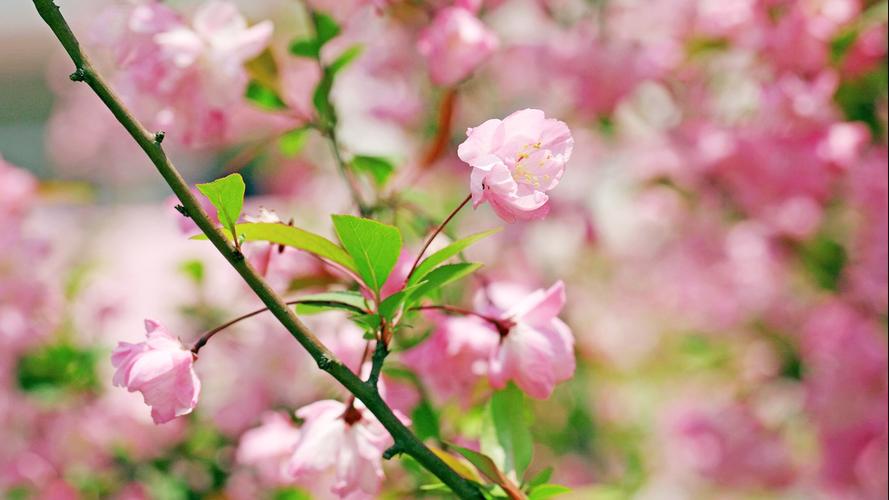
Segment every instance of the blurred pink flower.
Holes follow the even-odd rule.
[[[746,406],[735,404],[713,410],[694,409],[684,412],[674,424],[673,429],[682,460],[692,469],[720,486],[743,487],[750,488],[761,487],[776,488],[788,485],[795,476],[789,452],[778,433],[768,430]]]
[[[467,130],[467,138],[458,148],[459,158],[473,167],[470,186],[474,208],[487,200],[495,211],[505,222],[511,223],[517,220],[529,220],[543,218],[549,212],[548,197],[545,193],[558,185],[572,151],[574,142],[570,131],[564,122],[554,119],[547,119],[542,111],[534,109],[525,109],[513,113],[502,120],[490,119],[478,126]]]
[[[164,423],[176,417],[191,413],[197,402],[200,391],[201,384],[193,368],[194,356],[190,350],[184,348],[179,340],[171,335],[157,323],[146,319],[145,324],[147,341],[134,344],[120,341],[112,354],[112,365],[117,369],[113,378],[113,385],[127,388],[129,392],[141,391],[145,403],[152,407],[151,415],[155,423]]]
[[[459,7],[446,7],[439,11],[429,26],[424,29],[417,42],[417,50],[426,59],[432,80],[437,86],[452,86],[466,78],[480,66],[498,47],[498,37],[492,32],[469,10]]]
[[[245,432],[241,437],[236,455],[236,459],[238,463],[256,467],[262,480],[270,484],[282,484],[289,479],[286,469],[287,462],[300,438],[300,430],[296,428],[288,416],[277,412],[268,412],[262,415],[262,424]]]
[[[490,356],[496,351],[499,337],[496,330],[487,322],[475,316],[447,316],[430,313],[429,318],[436,324],[431,335],[419,345],[405,352],[400,358],[403,362],[418,373],[429,387],[434,395],[443,399],[456,396],[465,401],[473,386],[487,374]]]
[[[349,407],[335,400],[321,400],[297,410],[296,415],[305,421],[288,466],[288,471],[296,481],[310,484],[318,481],[319,477],[332,472],[335,477],[331,491],[342,498],[353,494],[371,496],[378,492],[383,479],[382,454],[394,442],[389,434],[370,412],[362,408]]]
[[[12,216],[19,217],[29,208],[36,195],[37,181],[32,174],[9,163],[0,154],[0,226],[6,218]]]
[[[511,324],[508,332],[500,332],[502,337],[499,344],[490,355],[489,378],[492,386],[499,389],[505,387],[510,380],[515,382],[517,386],[534,398],[545,399],[549,397],[557,383],[571,379],[575,370],[573,334],[568,326],[557,317],[565,305],[566,297],[563,283],[559,281],[548,289],[537,289],[530,293],[512,285],[493,283],[476,296],[476,307],[485,314],[494,315]]]

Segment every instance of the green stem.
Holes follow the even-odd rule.
[[[145,129],[126,108],[114,92],[92,66],[73,33],[53,0],[32,0],[39,14],[51,29],[75,64],[76,69],[70,78],[87,83],[147,155],[180,201],[186,212],[216,248],[239,274],[269,310],[314,359],[319,368],[329,373],[366,406],[389,432],[397,446],[415,459],[462,498],[483,499],[477,486],[460,476],[429,449],[404,425],[372,386],[364,382],[331,353],[303,324],[288,305],[271,288],[247,262],[244,257],[211,221],[184,179],[167,157],[161,146],[163,133],[152,133]]]

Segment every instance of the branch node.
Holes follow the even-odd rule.
[[[241,249],[235,249],[232,254],[232,260],[235,262],[239,262],[244,260],[245,258],[244,254],[239,250]]]
[[[385,450],[382,456],[385,460],[389,460],[396,456],[404,453],[406,451],[397,443]]]
[[[163,131],[157,131],[154,135],[154,141],[156,145],[160,145],[163,141],[165,137],[165,132]]]
[[[74,72],[69,75],[69,79],[76,82],[81,82],[85,80],[86,75],[84,69],[78,66]]]
[[[326,371],[333,365],[333,361],[327,354],[322,354],[317,360],[317,364],[320,370]]]
[[[181,215],[187,218],[190,218],[190,214],[189,214],[187,209],[182,205],[178,204],[173,207],[181,214]]]

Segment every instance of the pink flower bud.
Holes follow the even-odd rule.
[[[117,369],[113,378],[113,385],[127,388],[129,392],[141,391],[146,404],[152,407],[151,415],[155,423],[164,423],[176,417],[191,413],[197,402],[201,385],[193,368],[194,355],[155,321],[145,320],[147,341],[134,344],[121,341],[112,353],[112,365]]]
[[[458,156],[473,168],[470,185],[474,208],[487,200],[500,218],[509,223],[519,220],[541,219],[549,212],[548,197],[545,193],[558,185],[573,149],[574,141],[570,131],[564,122],[554,119],[547,119],[542,111],[534,109],[525,109],[513,113],[502,120],[492,119],[467,130],[467,139],[458,148]]]
[[[498,40],[495,34],[486,28],[484,24],[470,11],[459,7],[448,7],[439,11],[429,26],[421,33],[417,43],[418,52],[427,60],[432,81],[439,86],[451,86],[466,78],[482,64],[498,46]]]

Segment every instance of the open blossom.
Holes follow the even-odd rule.
[[[409,367],[417,371],[434,394],[442,398],[468,396],[476,383],[487,374],[489,358],[496,351],[499,337],[497,332],[486,320],[473,316],[447,316],[436,314],[430,314],[430,318],[435,322],[435,327],[428,339],[403,354],[401,359]]]
[[[498,38],[469,10],[459,7],[448,7],[439,11],[432,22],[421,34],[417,44],[418,51],[426,58],[432,80],[436,85],[447,86],[454,85],[467,77],[491,55],[498,45]]]
[[[470,190],[475,208],[486,200],[503,220],[509,223],[519,220],[529,220],[543,218],[549,211],[547,192],[557,186],[573,149],[574,141],[570,131],[564,122],[554,119],[547,119],[542,111],[534,109],[525,109],[513,113],[502,120],[492,119],[467,130],[467,139],[458,148],[458,157],[472,167]]]
[[[160,325],[154,321],[145,320],[147,341],[137,343],[120,342],[112,354],[112,364],[117,369],[113,378],[113,385],[127,388],[129,392],[138,391],[142,393],[145,403],[152,407],[151,415],[155,423],[164,423],[176,417],[191,413],[197,402],[200,391],[201,384],[193,368],[194,355]]]
[[[262,479],[273,484],[284,483],[290,477],[286,472],[286,465],[300,437],[300,432],[286,415],[275,412],[268,412],[262,416],[262,424],[244,433],[241,437],[236,456],[238,463],[255,466]]]
[[[377,494],[383,479],[382,454],[393,442],[391,436],[369,411],[363,408],[351,407],[335,400],[322,400],[303,407],[296,412],[297,416],[305,421],[301,429],[301,435],[296,445],[287,470],[297,482],[318,482],[320,476],[331,474],[335,477],[330,491],[341,497],[367,497]]]
[[[548,398],[557,383],[570,379],[575,372],[574,345],[573,334],[568,326],[557,317],[565,305],[566,297],[563,283],[559,281],[548,289],[538,289],[528,294],[518,286],[496,283],[489,286],[476,297],[476,308],[485,313],[503,319],[510,327],[508,332],[503,332],[499,345],[492,352],[488,369],[490,384],[496,388],[503,388],[511,380],[528,395],[541,399]]]

